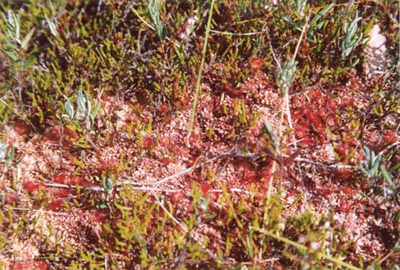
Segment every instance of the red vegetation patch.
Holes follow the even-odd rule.
[[[86,180],[81,176],[66,174],[60,174],[53,177],[54,184],[55,183],[62,184],[70,186],[74,186],[78,185],[80,186],[89,187],[93,185],[93,184]]]
[[[45,142],[49,142],[55,144],[59,144],[61,143],[63,148],[67,150],[68,149],[72,146],[72,142],[78,139],[79,139],[79,134],[75,131],[67,127],[62,127],[57,125],[46,129],[43,134],[44,143]]]
[[[33,181],[27,180],[28,181],[24,181],[23,184],[25,191],[31,194],[35,193],[42,189],[44,189],[44,184],[41,182],[38,183]]]
[[[325,94],[320,88],[316,88],[293,98],[293,106],[292,119],[294,123],[294,130],[296,137],[299,141],[300,146],[307,147],[313,147],[324,144],[329,139],[326,135],[327,130],[333,130],[337,128],[339,120],[336,116],[338,100],[329,95]]]
[[[49,265],[44,261],[40,260],[31,260],[33,261],[16,262],[11,265],[11,269],[16,270],[24,270],[28,269],[33,270],[45,270],[49,269]]]
[[[143,147],[146,149],[150,149],[154,144],[153,139],[151,137],[147,136],[146,135],[143,139]]]
[[[52,211],[59,210],[63,207],[64,201],[63,199],[53,199],[47,207],[47,209],[52,210]]]
[[[15,122],[13,128],[16,133],[21,136],[23,136],[29,134],[32,130],[32,126],[22,121],[19,120]]]

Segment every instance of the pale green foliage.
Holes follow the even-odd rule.
[[[282,96],[286,95],[289,91],[292,84],[295,78],[295,74],[297,69],[296,64],[296,62],[292,60],[294,59],[289,59],[283,64],[282,68],[278,73],[277,79],[278,85],[281,91]]]
[[[377,154],[366,146],[363,147],[365,157],[364,161],[358,164],[358,167],[363,175],[366,176],[366,181],[369,188],[373,188],[377,186],[377,181],[382,178],[387,182],[388,188],[383,186],[384,196],[391,195],[398,193],[398,188],[400,187],[400,183],[396,184],[393,180],[391,174],[387,170],[383,162],[383,152]]]
[[[10,47],[14,47],[15,49],[15,43],[19,45],[20,49],[24,50],[26,49],[33,34],[35,30],[33,27],[25,36],[21,41],[20,15],[15,15],[15,13],[11,10],[9,10],[6,17],[3,13],[2,15],[3,19],[6,23],[7,30],[9,39],[6,39],[6,41]],[[7,55],[9,55],[14,61],[18,61],[18,56],[13,53],[14,52],[7,51]]]
[[[77,109],[75,107],[71,102],[69,98],[64,104],[64,106],[66,113],[65,117],[66,117],[71,121],[75,120],[84,122],[86,128],[91,129],[94,123],[94,120],[98,113],[100,108],[100,103],[97,101],[92,109],[92,103],[89,98],[88,94],[80,89],[78,92],[78,97],[76,101],[76,105]]]
[[[163,23],[160,17],[160,12],[162,8],[162,1],[160,0],[149,0],[148,3],[149,12],[151,20],[153,24],[153,27],[156,29],[157,33],[158,36],[161,41],[164,40],[165,36],[165,32],[164,28]]]
[[[359,44],[363,36],[363,34],[359,32],[358,22],[362,20],[362,16],[360,18],[357,10],[355,17],[350,21],[352,22],[346,22],[344,28],[344,36],[341,43],[342,53],[342,58],[345,58],[349,56],[357,45]]]

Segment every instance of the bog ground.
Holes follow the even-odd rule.
[[[399,1],[287,1],[123,1],[30,1],[0,4],[0,202],[1,208],[0,269],[400,269],[400,225],[399,58]]]

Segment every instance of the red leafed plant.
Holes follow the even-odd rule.
[[[341,161],[346,161],[351,158],[354,153],[354,149],[356,145],[356,142],[353,140],[343,140],[338,146],[336,150],[337,153]]]
[[[52,211],[60,209],[63,205],[64,201],[63,199],[55,199],[51,201],[47,207],[50,210],[54,210]]]
[[[56,183],[68,185],[73,186],[78,185],[87,187],[93,185],[88,181],[86,180],[81,176],[66,174],[60,174],[53,177],[53,181]]]
[[[37,183],[33,181],[27,180],[23,182],[24,189],[30,194],[34,193],[44,188],[44,184],[42,183]]]
[[[119,163],[117,159],[111,159],[103,160],[100,156],[100,163],[98,163],[96,168],[100,173],[104,172],[109,175],[112,174],[114,175],[117,174],[118,170],[118,163]]]
[[[149,149],[150,148],[154,145],[154,143],[152,138],[148,136],[146,136],[143,140],[143,146],[145,149]]]
[[[12,264],[11,269],[16,270],[24,270],[28,269],[37,270],[47,270],[49,266],[45,261],[41,260],[30,260],[32,261],[28,261],[16,262]]]

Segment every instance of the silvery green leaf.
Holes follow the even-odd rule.
[[[354,36],[358,28],[358,22],[363,18],[359,17],[358,18],[358,13],[356,13],[356,18],[351,22],[350,27],[350,32],[349,34],[351,37]]]
[[[274,132],[271,125],[267,119],[263,119],[264,123],[264,126],[266,131],[271,138],[273,142],[275,150],[274,148],[274,150],[277,151],[279,150],[279,140],[277,136]]]
[[[87,114],[90,114],[92,109],[92,105],[86,92],[85,93],[85,99]]]
[[[317,13],[310,22],[310,25],[313,25],[315,23],[323,16],[333,7],[334,3],[332,3]]]
[[[31,55],[25,59],[24,64],[24,69],[27,69],[32,66],[33,63],[36,62],[36,56],[33,54]]]
[[[304,14],[303,10],[305,6],[307,1],[305,0],[296,0],[297,11],[299,15],[301,15],[303,18]]]
[[[66,111],[68,116],[70,119],[74,119],[75,115],[75,111],[73,106],[69,99],[64,103],[64,107]]]
[[[12,10],[8,10],[7,25],[7,30],[12,37],[17,41],[19,42],[20,32],[19,19],[20,18],[16,16]]]
[[[313,30],[317,30],[321,29],[322,25],[323,27],[324,21],[322,21],[319,23],[314,27],[313,26]]]
[[[368,160],[370,159],[370,149],[368,147],[364,146],[363,148],[365,155],[365,159]]]
[[[282,68],[278,74],[278,84],[282,92],[282,94],[285,94],[289,89],[294,79],[294,75],[297,69],[296,64],[292,59],[288,59],[283,65]]]
[[[374,151],[371,151],[370,163],[373,167],[376,163],[376,161],[380,162],[381,155],[380,157],[380,155],[376,155]]]
[[[4,53],[5,54],[9,57],[14,61],[17,61],[19,58],[17,54],[16,54],[12,51],[3,51]]]
[[[78,92],[78,96],[77,101],[78,109],[82,111],[83,112],[85,112],[86,108],[86,100],[85,95],[84,95],[82,90],[79,90]]]
[[[352,50],[352,48],[348,48],[344,50],[343,54],[345,57],[349,56]]]
[[[6,151],[8,146],[7,144],[4,144],[0,145],[0,161],[4,160],[6,156]]]
[[[206,198],[202,197],[199,198],[198,203],[201,208],[203,211],[207,211],[208,210],[209,202],[209,197],[207,196]]]
[[[58,35],[57,28],[57,19],[55,18],[49,19],[46,14],[45,16],[45,20],[46,18],[47,23],[49,26],[50,31],[53,36],[57,36]]]
[[[102,186],[105,192],[108,194],[113,190],[112,179],[112,178],[108,176],[104,176],[103,178],[102,176]]]
[[[302,28],[295,22],[290,18],[288,16],[284,15],[283,14],[282,18],[298,30],[301,31],[302,31]]]
[[[21,43],[21,47],[24,51],[25,50],[29,42],[32,37],[33,34],[35,30],[35,28],[32,28],[30,32],[26,35],[24,39]]]
[[[400,241],[398,241],[395,246],[394,245],[393,251],[398,252],[400,252]],[[399,268],[397,269],[400,269],[400,266],[398,266]]]
[[[396,187],[393,182],[392,179],[391,175],[389,173],[386,169],[386,168],[382,163],[380,166],[380,170],[382,173],[382,175],[387,183],[388,183],[389,187],[393,190],[396,190]]]
[[[380,162],[380,156],[379,156],[373,161],[372,165],[372,169],[371,167],[370,172],[371,178],[373,175],[374,177],[376,173],[377,173]]]
[[[360,164],[358,164],[358,167],[363,174],[367,176],[369,176],[369,173],[367,169],[365,168]]]
[[[95,107],[92,112],[91,115],[93,119],[96,117],[100,108],[100,103],[97,103],[95,106]]]

